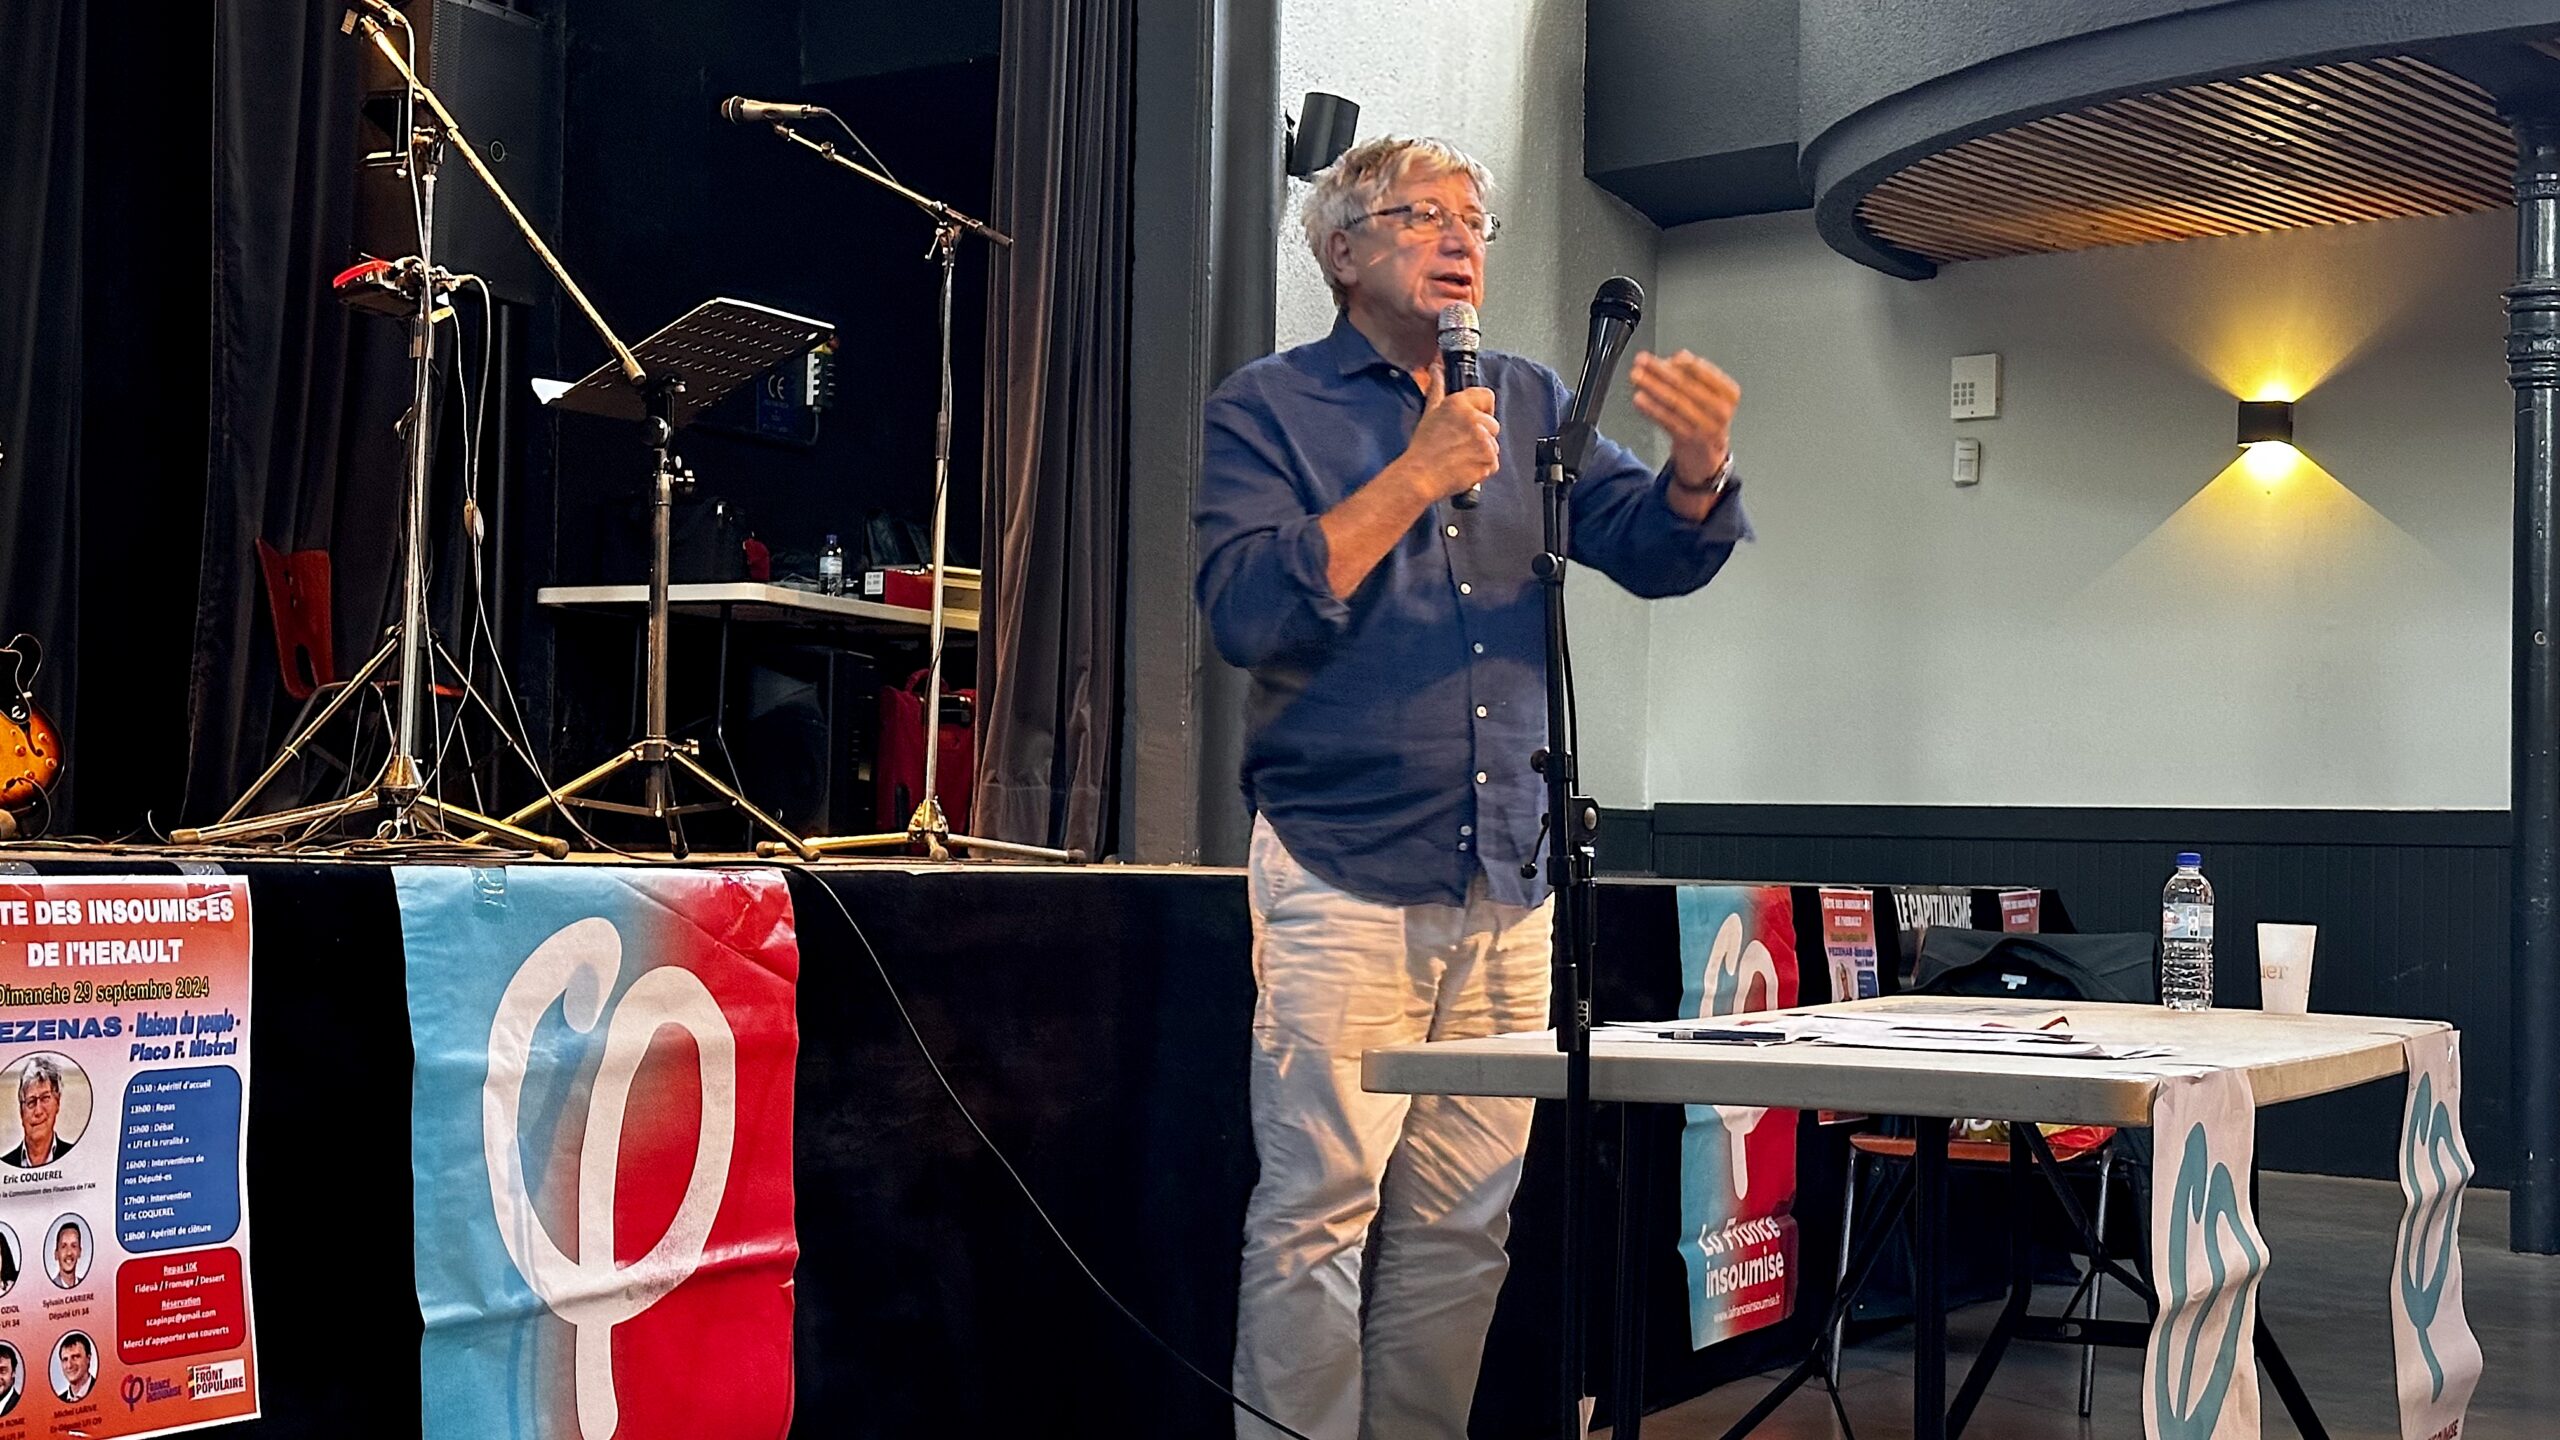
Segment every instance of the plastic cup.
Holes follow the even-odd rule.
[[[2263,1012],[2301,1014],[2307,1011],[2317,929],[2316,925],[2260,922],[2257,927]]]

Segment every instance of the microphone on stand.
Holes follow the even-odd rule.
[[[721,102],[718,112],[725,121],[738,124],[757,124],[787,121],[802,121],[831,113],[826,107],[812,104],[795,104],[761,101],[733,95]]]
[[[1559,432],[1563,464],[1577,472],[1596,431],[1596,422],[1621,355],[1641,317],[1644,295],[1639,283],[1622,275],[1602,282],[1592,300],[1583,371]]]
[[[1438,322],[1438,341],[1443,367],[1444,389],[1449,394],[1481,386],[1478,360],[1480,345],[1479,317],[1476,308],[1467,302],[1452,302],[1441,309]],[[1480,482],[1452,499],[1452,504],[1459,509],[1474,509],[1482,502],[1483,486]]]

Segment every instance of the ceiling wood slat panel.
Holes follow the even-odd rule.
[[[1981,136],[1914,162],[1881,182],[1858,203],[1859,219],[1875,236],[1937,264],[2392,218],[2472,213],[2511,204],[2512,138],[2479,88],[2421,59],[2390,57],[2218,81],[2120,99]]]

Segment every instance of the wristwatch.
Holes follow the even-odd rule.
[[[1693,493],[1703,492],[1712,500],[1720,497],[1735,482],[1736,464],[1736,452],[1729,446],[1726,457],[1713,477],[1705,485],[1691,486],[1679,481],[1675,473],[1674,481],[1683,489]]]

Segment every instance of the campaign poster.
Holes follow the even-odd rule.
[[[1681,1186],[1683,1229],[1679,1247],[1688,1277],[1692,1348],[1701,1348],[1780,1321],[1793,1311],[1799,1233],[1791,1211],[1796,1189],[1796,1111],[1695,1105],[1684,1107]],[[1790,891],[1783,887],[1682,886],[1678,895],[1683,992],[1681,1018],[1710,1018],[1798,1004],[1798,957]]]
[[[252,945],[247,881],[237,877],[16,877],[0,880],[0,1090],[9,1104],[0,1124],[0,1437],[142,1437],[255,1418],[259,1413],[245,1161],[249,1084]]]
[[[1880,968],[1874,892],[1861,888],[1823,888],[1817,893],[1823,929],[1823,943],[1831,984],[1831,996],[1834,1002],[1874,998],[1880,994]]]
[[[2040,933],[2041,924],[2042,891],[2033,889],[2001,891],[1999,895],[2003,932],[2008,933]]]
[[[798,955],[788,888],[778,871],[448,866],[396,870],[415,1061],[411,1120],[425,1440],[780,1440],[789,1428],[793,1394],[792,1277],[797,1258],[791,1161]]]

